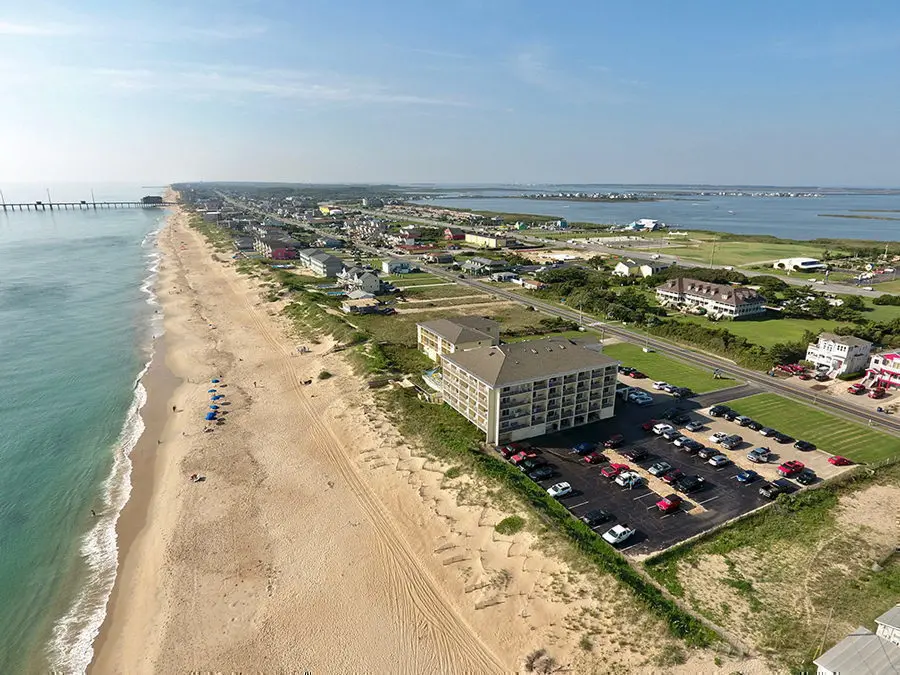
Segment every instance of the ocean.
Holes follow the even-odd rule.
[[[115,210],[0,213],[0,673],[47,672],[84,672],[92,655],[91,645],[103,619],[116,571],[116,520],[130,493],[130,452],[144,427],[138,412],[146,397],[140,379],[152,355],[153,336],[162,332],[161,314],[157,313],[153,288],[158,257],[154,240],[166,214],[160,210]],[[118,186],[96,193],[97,199],[134,199],[161,191]],[[42,191],[21,187],[4,195],[7,202],[46,199]],[[58,189],[53,195],[55,201],[90,198],[88,191]]]
[[[900,194],[871,194],[854,191],[821,191],[819,197],[684,196],[656,201],[589,202],[549,200],[519,197],[526,193],[558,191],[607,192],[611,191],[660,190],[656,186],[582,185],[517,188],[511,186],[437,190],[443,191],[440,198],[422,200],[432,205],[487,211],[554,216],[568,221],[624,225],[641,218],[661,220],[674,229],[698,229],[743,234],[765,234],[787,239],[808,240],[819,238],[848,238],[887,241],[900,241]],[[737,188],[713,188],[709,186],[665,186],[670,190],[733,190]],[[824,216],[820,214],[893,218],[889,220]],[[743,188],[749,191],[791,190],[791,188]]]

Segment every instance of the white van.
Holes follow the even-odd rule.
[[[667,423],[658,423],[652,428],[653,434],[660,435],[669,430],[674,430],[673,426]]]

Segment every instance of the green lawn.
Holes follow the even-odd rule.
[[[476,289],[455,284],[449,283],[449,284],[440,285],[412,286],[406,287],[400,292],[411,299],[434,299],[476,295],[487,295]]]
[[[670,247],[666,249],[666,253],[693,260],[723,265],[732,265],[736,266],[791,257],[821,257],[824,249],[821,245],[817,245],[801,242],[791,243],[739,241],[724,241],[718,242],[706,241],[696,246]]]
[[[835,321],[820,319],[814,319],[772,318],[760,320],[746,320],[712,322],[704,317],[689,315],[672,315],[680,321],[689,321],[712,327],[718,326],[726,329],[736,335],[744,337],[756,344],[768,346],[781,342],[795,341],[801,339],[806,329],[816,333],[821,330],[832,330],[840,324]]]
[[[381,276],[382,281],[397,282],[401,282],[405,281],[414,282],[419,282],[427,280],[434,281],[441,281],[441,278],[429,273],[423,272],[415,273],[388,275]],[[380,270],[380,264],[376,267]]]
[[[652,380],[663,380],[671,384],[688,387],[698,393],[712,391],[735,385],[735,381],[731,379],[714,379],[710,371],[685,364],[655,351],[647,353],[643,351],[640,346],[629,343],[617,343],[604,346],[603,353],[622,361],[623,365],[635,367],[645,374]]]
[[[742,414],[753,418],[763,424],[775,428],[796,438],[809,441],[828,452],[845,456],[857,462],[872,463],[900,453],[900,438],[843,419],[776,394],[764,393],[729,402],[729,406]]]
[[[867,306],[872,307],[871,311],[866,311],[862,313],[866,319],[878,322],[886,322],[900,317],[900,306],[884,305],[874,305],[871,301],[867,301]]]

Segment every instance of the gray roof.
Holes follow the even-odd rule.
[[[594,368],[605,367],[619,362],[610,357],[570,339],[552,337],[543,339],[475,349],[443,355],[443,359],[451,362],[470,373],[490,386],[496,387]]]
[[[882,624],[896,628],[900,628],[900,604],[898,604],[880,616],[875,619],[876,623]]]
[[[819,335],[819,339],[830,341],[850,347],[866,347],[871,348],[872,343],[863,339],[853,336],[838,335],[831,333],[824,332]]]
[[[495,335],[499,335],[500,324],[492,320],[476,316],[459,316],[451,319],[438,319],[419,323],[418,325],[454,344],[475,342],[487,339],[495,340]]]
[[[877,636],[864,627],[858,627],[856,630],[813,661],[820,668],[831,672],[849,675],[853,673],[866,673],[870,675],[895,675],[900,673],[900,647],[887,640]]]
[[[762,303],[765,299],[754,290],[746,287],[711,283],[688,278],[677,277],[657,286],[657,289],[681,295],[690,295],[712,299],[724,304],[737,305]]]

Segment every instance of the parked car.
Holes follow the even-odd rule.
[[[684,412],[681,408],[677,407],[673,407],[666,410],[660,415],[661,418],[667,420],[671,420]]]
[[[639,397],[635,398],[632,402],[639,406],[643,407],[655,404],[652,396],[648,395]]]
[[[690,388],[684,387],[678,387],[672,394],[676,399],[689,398],[695,394]]]
[[[811,451],[816,449],[816,445],[810,442],[802,440],[797,440],[793,447],[799,450],[804,451]]]
[[[629,374],[635,370],[634,368],[627,366],[622,365],[618,366],[618,372],[624,374]]]
[[[720,454],[718,448],[705,448],[697,451],[697,456],[701,459],[708,459],[716,455]]]
[[[756,463],[769,463],[770,451],[767,447],[758,447],[753,449],[748,453],[747,458],[750,461]]]
[[[751,470],[744,470],[739,473],[735,477],[738,482],[746,484],[750,483],[756,480],[759,476],[758,472]]]
[[[643,483],[643,479],[641,475],[633,471],[622,471],[615,479],[616,484],[624,488],[632,489],[637,487]]]
[[[805,372],[798,375],[798,379],[805,381],[811,380],[812,376],[808,373]]]
[[[848,393],[856,395],[860,395],[866,392],[866,387],[860,383],[854,383],[847,388]]]
[[[672,429],[665,431],[661,436],[666,440],[671,442],[683,435],[677,430],[673,428]]]
[[[513,465],[517,465],[524,461],[528,459],[532,459],[537,457],[537,453],[533,451],[529,450],[525,450],[518,453],[512,456],[509,460]]]
[[[559,482],[547,489],[547,493],[552,497],[559,499],[572,493],[572,486],[567,482]]]
[[[777,498],[781,494],[788,493],[788,487],[775,481],[771,482],[768,482],[759,488],[758,493],[762,497],[773,500]]]
[[[651,432],[656,425],[659,424],[659,421],[655,419],[651,419],[641,424],[641,429],[646,432]]]
[[[801,462],[797,460],[788,460],[780,465],[777,469],[778,474],[785,477],[790,477],[797,474],[804,469],[805,465]]]
[[[602,453],[598,451],[593,451],[584,456],[584,461],[589,464],[598,464],[607,462],[608,458]]]
[[[692,455],[698,453],[706,447],[701,443],[692,439],[691,439],[682,445],[681,450],[687,454]]]
[[[814,376],[815,381],[824,382],[829,380],[830,379],[828,375],[824,373],[819,373]]]
[[[526,449],[526,445],[516,442],[497,447],[497,451],[504,459],[508,459],[512,456]]]
[[[658,434],[656,435],[661,435],[667,431],[674,431],[675,429],[671,424],[665,423],[657,423],[652,429],[653,433]]]
[[[671,393],[675,391],[675,390],[679,388],[675,385],[669,384],[665,384],[665,386],[661,388],[668,393]]]
[[[714,432],[708,439],[710,443],[716,444],[720,443],[730,435],[724,432]]]
[[[735,449],[743,443],[743,438],[738,435],[731,435],[721,441],[720,445],[726,449],[731,450]]]
[[[665,461],[662,461],[655,463],[649,467],[648,472],[651,476],[659,477],[667,473],[673,468],[672,465]]]
[[[635,534],[635,530],[624,524],[620,524],[612,527],[607,532],[603,533],[602,538],[609,543],[614,545],[623,543],[625,541]]]
[[[607,439],[604,443],[604,448],[613,449],[619,447],[624,441],[624,436],[621,434],[616,434]]]
[[[848,466],[853,464],[853,462],[847,458],[839,455],[830,456],[827,461],[831,464],[837,466]]]
[[[621,455],[625,458],[633,462],[637,462],[643,460],[649,455],[646,449],[642,447],[635,447],[622,452]]]
[[[741,426],[747,426],[753,421],[751,417],[745,416],[737,416],[734,421]]]
[[[876,387],[869,392],[868,397],[872,399],[880,399],[886,397],[886,390],[880,387]]]
[[[759,431],[760,434],[765,437],[770,437],[777,433],[775,429],[768,427],[762,427]]]
[[[543,465],[528,473],[528,477],[537,482],[548,479],[556,475],[556,470],[552,467],[547,465]]]
[[[591,452],[596,449],[596,444],[591,442],[581,442],[576,445],[569,451],[573,454],[577,454],[583,456]]]
[[[676,494],[670,494],[656,502],[656,505],[659,510],[664,513],[669,513],[677,510],[683,501],[682,497]]]
[[[535,458],[530,458],[523,461],[518,464],[518,468],[523,472],[526,473],[546,464],[547,463],[545,459],[541,457],[533,457]]]
[[[630,470],[629,464],[611,463],[602,469],[601,473],[604,477],[612,479],[619,475],[622,472]]]
[[[705,481],[702,477],[694,475],[687,475],[679,479],[675,484],[675,488],[682,493],[688,494],[696,491],[704,487]]]
[[[725,420],[733,422],[740,416],[736,411],[730,410],[722,416]]]
[[[580,518],[581,520],[590,527],[594,527],[605,522],[607,522],[612,519],[612,514],[602,509],[595,509],[590,511]]]
[[[685,424],[691,421],[691,417],[686,413],[682,412],[677,414],[672,417],[670,421],[674,424]]]
[[[669,484],[673,484],[682,478],[685,474],[679,469],[673,469],[668,472],[664,474],[661,478],[665,483]]]
[[[662,381],[656,381],[652,383],[653,390],[654,389],[658,390],[662,390],[667,386],[668,386],[666,382]]]
[[[726,456],[721,454],[717,454],[712,457],[708,460],[708,464],[716,468],[721,467],[726,465],[731,461]]]
[[[635,370],[631,372],[626,374],[634,379],[645,379],[646,375],[639,371]]]
[[[762,424],[756,421],[752,420],[751,421],[750,423],[746,425],[747,428],[754,431],[758,431],[762,428]]]
[[[699,431],[703,429],[705,425],[699,421],[695,420],[690,422],[685,425],[685,429],[688,431],[695,432]]]
[[[727,413],[731,411],[730,407],[723,405],[715,405],[710,408],[709,413],[712,417],[723,417]]]
[[[682,447],[687,441],[692,440],[688,437],[683,435],[678,437],[673,441],[674,445],[678,447]]]
[[[790,436],[781,432],[777,432],[771,437],[779,443],[791,443],[794,439]]]
[[[800,484],[808,486],[816,482],[817,476],[813,469],[806,467],[799,472],[794,478]]]

